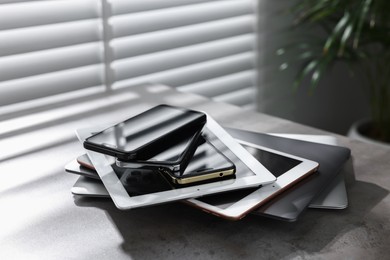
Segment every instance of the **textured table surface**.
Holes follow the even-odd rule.
[[[374,145],[365,144],[337,135],[263,114],[246,111],[234,106],[210,101],[196,95],[180,93],[168,87],[155,85],[136,87],[115,97],[106,98],[108,103],[117,98],[121,100],[116,105],[100,107],[84,113],[77,111],[63,119],[37,127],[30,131],[0,139],[0,243],[0,259],[240,259],[390,259],[390,151]],[[74,197],[69,191],[78,176],[64,173],[64,165],[84,151],[74,136],[75,128],[116,122],[160,103],[183,106],[206,111],[222,125],[261,132],[308,134],[326,134],[336,136],[339,143],[352,149],[352,158],[345,172],[350,206],[344,210],[306,210],[296,222],[288,223],[257,216],[249,215],[239,221],[233,222],[218,218],[178,202],[128,211],[119,211],[109,199],[98,199]]]

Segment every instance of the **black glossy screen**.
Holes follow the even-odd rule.
[[[189,131],[195,132],[201,122],[205,121],[205,115],[199,112],[170,106],[160,105],[146,111],[125,121],[111,127],[91,137],[87,138],[87,142],[100,146],[104,148],[116,150],[128,153],[138,153],[137,159],[148,159],[155,154],[148,155],[149,152],[153,153],[156,148],[164,149],[177,141],[178,135],[188,133],[183,133],[179,130],[187,126]],[[158,143],[158,147],[154,147],[145,154],[139,154],[141,149],[148,149],[153,143]],[[172,138],[164,138],[173,133],[176,133]]]
[[[244,148],[250,152],[252,156],[253,156],[263,165],[276,177],[278,177],[296,166],[301,163],[301,161],[281,155],[255,148],[251,146],[246,145],[242,145]]]
[[[228,159],[203,137],[199,137],[203,139],[203,142],[200,143],[188,165],[183,173],[176,173],[175,175],[178,177],[184,177],[188,176],[201,175],[202,173],[209,172],[215,170],[220,170],[234,167],[233,163]]]
[[[117,167],[114,163],[112,166],[118,178],[129,195],[130,196],[135,196],[164,191],[170,190],[173,188],[168,181],[157,171],[150,170],[146,169],[129,169]]]

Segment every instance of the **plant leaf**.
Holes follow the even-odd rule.
[[[341,38],[339,51],[339,55],[342,56],[344,52],[345,47],[348,40],[352,34],[353,30],[353,23],[350,23],[345,29],[343,34]]]
[[[363,5],[357,26],[357,28],[353,42],[353,45],[355,49],[358,47],[360,35],[365,21],[368,13],[369,12],[372,1],[373,0],[365,0],[363,4]]]
[[[345,12],[344,15],[339,21],[335,27],[332,33],[326,42],[323,49],[325,55],[328,52],[331,46],[341,31],[343,30],[350,18],[350,16],[349,12]]]
[[[322,77],[323,73],[328,69],[328,65],[331,63],[332,59],[333,58],[328,57],[324,57],[326,58],[321,59],[317,66],[317,67],[313,72],[311,79],[311,81],[310,88],[312,92],[318,85],[319,81]]]
[[[296,90],[302,82],[305,77],[314,69],[315,69],[319,62],[318,60],[313,60],[309,62],[298,74],[295,81],[294,82],[294,89]]]

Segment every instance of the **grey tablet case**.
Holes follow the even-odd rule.
[[[298,217],[316,197],[320,195],[335,179],[338,175],[344,164],[349,158],[351,153],[348,148],[336,146],[315,143],[285,138],[247,131],[230,128],[224,128],[235,138],[284,152],[292,154],[318,162],[320,165],[318,172],[282,194],[263,206],[252,212],[258,215],[275,218],[287,221],[296,221]]]

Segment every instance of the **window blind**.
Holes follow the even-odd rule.
[[[49,1],[2,1],[0,5],[0,110],[8,107],[55,102],[59,100],[126,88],[143,83],[154,82],[176,87],[180,90],[197,93],[220,101],[253,108],[255,92],[256,66],[256,1],[252,0],[134,0],[130,1],[118,0],[54,0]]]
[[[97,91],[104,91],[102,75],[104,67],[102,56],[101,31],[101,13],[99,0],[58,0],[54,1],[42,1],[10,2],[0,5],[0,105],[5,106],[43,98],[49,101],[48,97],[87,89]]]
[[[150,82],[156,82],[176,87],[180,90],[201,94],[219,101],[232,103],[250,108],[254,107],[256,72],[255,64],[256,50],[256,1],[251,0],[227,1],[172,0],[162,1],[130,1],[108,0],[112,10],[108,23],[111,29],[112,69],[114,77],[113,89],[128,87],[141,83]]]

